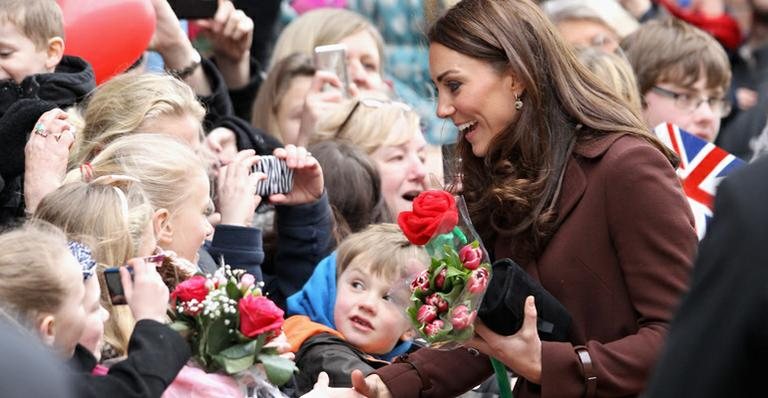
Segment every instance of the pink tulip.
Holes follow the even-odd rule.
[[[442,313],[448,310],[448,302],[441,296],[438,293],[434,293],[426,298],[425,303],[434,306],[437,308],[438,313]]]
[[[475,294],[484,292],[488,285],[489,281],[489,271],[485,268],[480,268],[475,270],[471,273],[467,283],[468,289],[470,293]]]
[[[459,260],[463,263],[464,267],[471,270],[475,270],[480,264],[483,258],[483,254],[482,250],[478,247],[473,247],[470,243],[460,249],[459,253]]]
[[[451,321],[452,325],[455,330],[462,330],[466,328],[471,325],[474,321],[476,314],[473,310],[471,313],[466,305],[460,305],[455,307],[451,315]]]
[[[447,274],[447,268],[443,268],[435,278],[435,285],[436,289],[441,290],[443,289],[445,282]]]
[[[420,323],[425,324],[432,322],[433,320],[437,318],[437,307],[430,305],[422,305],[418,310],[417,315],[417,319]]]
[[[416,278],[411,282],[411,292],[415,292],[418,290],[425,292],[429,289],[429,282],[430,276],[428,271],[424,270],[418,274]]]
[[[439,333],[442,329],[444,325],[444,324],[443,320],[437,319],[425,326],[425,332],[427,336],[433,336]]]

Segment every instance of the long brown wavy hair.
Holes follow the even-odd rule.
[[[575,144],[614,132],[628,133],[647,141],[665,154],[674,165],[676,156],[650,134],[637,111],[632,109],[582,65],[536,4],[528,0],[464,0],[449,10],[432,25],[428,33],[429,43],[438,43],[467,56],[487,62],[498,72],[511,71],[525,89],[521,97],[524,103],[517,121],[507,126],[491,142],[486,157],[475,157],[466,140],[459,140],[458,148],[463,176],[463,192],[473,221],[491,248],[497,236],[509,237],[520,260],[536,258],[556,229],[556,203],[562,176]],[[513,104],[509,103],[510,112],[515,112]]]

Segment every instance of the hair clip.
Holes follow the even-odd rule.
[[[93,276],[95,271],[96,263],[92,256],[92,252],[90,248],[81,242],[75,241],[69,241],[67,245],[71,253],[82,267],[83,279],[86,280]]]
[[[80,165],[80,171],[82,176],[82,180],[87,183],[90,183],[92,178],[93,178],[93,169],[90,163],[91,162],[87,162]]]

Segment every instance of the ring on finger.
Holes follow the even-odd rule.
[[[33,133],[39,135],[43,137],[47,137],[48,136],[48,132],[44,125],[41,123],[37,123],[33,129]]]

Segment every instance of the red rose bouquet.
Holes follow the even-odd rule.
[[[279,386],[288,381],[296,368],[294,362],[280,355],[270,342],[282,334],[284,312],[269,299],[263,295],[253,276],[241,270],[233,270],[225,264],[212,275],[196,275],[177,285],[171,295],[173,303],[172,327],[190,339],[193,354],[193,358],[201,368],[209,372],[221,372],[231,375],[253,374],[254,365],[260,365],[270,383]]]
[[[439,190],[427,190],[417,196],[413,203],[413,211],[401,212],[398,217],[398,224],[410,242],[419,245],[424,245],[430,257],[429,266],[409,281],[410,297],[406,311],[413,325],[431,347],[441,347],[469,339],[474,333],[473,323],[491,276],[491,267],[485,250],[471,224],[462,197],[457,200],[450,193]]]

